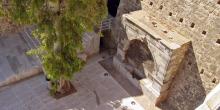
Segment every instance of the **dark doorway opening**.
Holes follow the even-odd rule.
[[[139,40],[135,39],[135,40],[130,41],[129,47],[127,51],[126,50],[125,58],[125,62],[130,65],[133,69],[133,71],[131,73],[133,78],[137,79],[138,80],[142,80],[140,79],[146,78],[146,72],[150,74],[152,74],[154,69],[154,62],[153,57],[151,53],[149,48],[148,47],[147,42],[143,42]]]
[[[108,0],[107,4],[109,16],[110,15],[114,17],[116,17],[117,13],[118,5],[119,7],[120,0]]]

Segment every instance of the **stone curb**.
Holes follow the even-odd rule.
[[[25,72],[14,75],[13,75],[9,77],[5,80],[0,82],[0,88],[1,88],[14,84],[18,82],[26,79],[37,75],[43,73],[43,71],[42,67],[36,66],[38,67],[33,67],[33,68],[26,71]]]

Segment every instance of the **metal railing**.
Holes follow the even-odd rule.
[[[114,18],[112,17],[110,17],[106,19],[101,22],[100,31],[109,30],[111,30],[111,26],[112,28]]]
[[[24,30],[24,34],[25,33],[27,37],[24,37],[24,38],[27,42],[28,44],[29,42],[30,48],[31,49],[35,48],[36,49],[40,44],[40,43],[38,39],[34,39],[31,34],[32,30],[33,29],[28,28]]]

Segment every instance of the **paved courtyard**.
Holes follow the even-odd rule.
[[[23,81],[11,86],[0,90],[0,110],[122,110],[127,108],[127,110],[144,110],[118,83],[118,82],[114,80],[112,76],[97,62],[103,59],[99,55],[89,61],[88,63],[81,72],[75,75],[75,79],[76,80],[72,81],[77,90],[77,92],[66,97],[62,98],[58,100],[52,98],[48,93],[46,83],[43,74],[39,75]]]

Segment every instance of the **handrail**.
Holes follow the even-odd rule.
[[[109,30],[111,29],[113,22],[114,18],[113,17],[109,17],[111,18],[108,18],[102,21],[100,27],[100,31]]]

